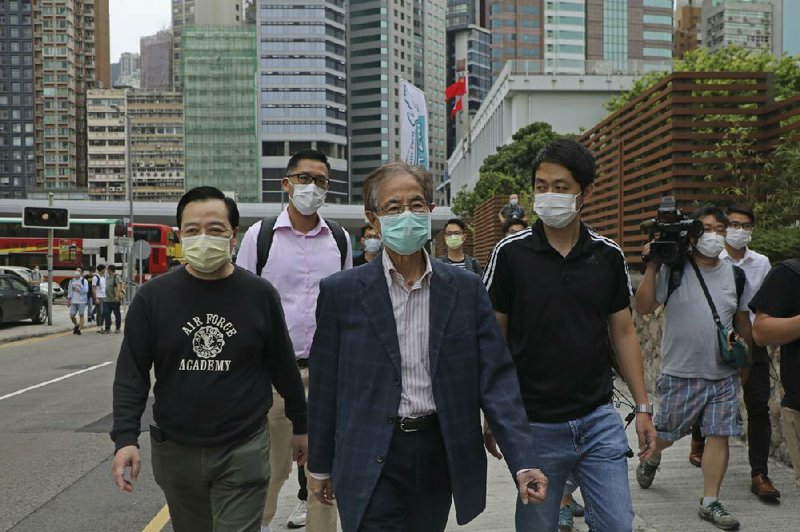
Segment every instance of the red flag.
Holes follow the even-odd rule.
[[[456,113],[462,110],[463,108],[463,98],[459,98],[456,102],[451,112],[451,119],[452,121],[455,117]]]
[[[466,94],[466,78],[462,78],[457,81],[446,88],[445,95],[446,101],[458,96]]]

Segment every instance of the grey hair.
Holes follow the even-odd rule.
[[[410,175],[419,183],[423,190],[423,196],[427,203],[433,203],[433,181],[431,173],[427,170],[419,166],[415,166],[399,161],[387,163],[381,166],[368,175],[363,184],[363,195],[365,206],[365,211],[377,213],[380,188],[385,179],[399,175]]]

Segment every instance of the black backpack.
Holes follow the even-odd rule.
[[[261,276],[262,271],[267,262],[273,239],[275,224],[278,218],[275,216],[271,217],[267,217],[262,220],[257,240],[257,252],[256,275]],[[341,268],[343,271],[345,264],[349,243],[342,228],[337,222],[330,220],[324,220],[328,226],[340,252]]]

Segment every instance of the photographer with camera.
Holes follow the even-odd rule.
[[[695,421],[700,420],[702,432],[707,440],[702,462],[704,491],[698,513],[701,518],[727,530],[737,529],[739,524],[718,499],[729,458],[728,437],[741,434],[741,420],[739,410],[739,371],[749,364],[746,347],[751,341],[751,324],[747,309],[752,294],[743,271],[719,258],[724,248],[728,217],[716,206],[702,207],[693,213],[689,221],[674,207],[674,198],[664,198],[656,220],[647,224],[651,229],[651,241],[643,247],[643,257],[647,262],[646,271],[635,297],[636,309],[641,315],[651,314],[664,304],[664,326],[661,351],[663,368],[656,382],[659,407],[654,420],[658,434],[656,451],[651,458],[641,460],[636,473],[638,484],[645,489],[651,486],[661,459],[661,452],[689,433]]]

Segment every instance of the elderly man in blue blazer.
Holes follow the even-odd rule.
[[[317,310],[317,328],[310,354],[309,455],[310,490],[324,503],[330,504],[335,495],[344,532],[439,532],[445,529],[452,499],[455,503],[458,524],[465,524],[484,511],[486,495],[486,461],[481,424],[481,408],[502,449],[523,503],[543,501],[548,480],[538,468],[534,443],[520,395],[515,367],[495,321],[488,296],[477,275],[430,259],[423,246],[430,239],[433,186],[430,172],[395,161],[375,170],[364,182],[365,211],[371,225],[381,234],[385,251],[366,266],[332,275],[321,282]]]

